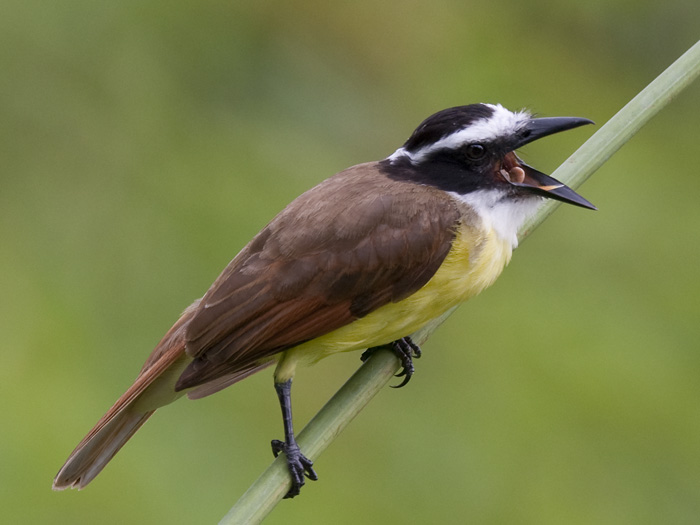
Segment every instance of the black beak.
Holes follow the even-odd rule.
[[[525,173],[524,179],[518,182],[510,180],[510,183],[514,186],[520,187],[530,192],[571,204],[590,209],[596,210],[597,208],[587,200],[565,185],[553,178],[525,164],[517,158],[518,163]],[[514,150],[538,139],[555,133],[571,129],[588,124],[594,124],[590,119],[574,117],[552,117],[532,119],[521,129],[512,148]]]
[[[551,117],[547,118],[540,118],[530,119],[525,126],[520,129],[518,136],[515,142],[512,146],[513,151],[538,139],[546,136],[578,127],[589,124],[594,124],[594,122],[588,119],[576,117]]]
[[[520,163],[521,168],[525,171],[525,179],[520,183],[511,181],[511,185],[523,188],[530,192],[546,197],[593,210],[597,209],[594,205],[567,186],[555,179],[521,162]]]

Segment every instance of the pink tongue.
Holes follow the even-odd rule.
[[[525,173],[523,169],[519,167],[514,167],[509,171],[509,175],[512,182],[520,184],[524,181],[525,177]]]
[[[523,169],[519,167],[514,167],[507,171],[504,169],[501,170],[501,174],[511,183],[522,184],[525,178],[525,173]]]

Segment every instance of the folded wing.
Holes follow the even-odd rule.
[[[227,267],[200,302],[187,328],[187,353],[195,359],[178,380],[177,389],[191,388],[260,364],[274,354],[330,332],[351,322],[390,302],[396,302],[412,294],[428,282],[449,252],[460,215],[449,195],[429,187],[407,182],[391,181],[365,164],[341,172],[299,197],[265,227]]]

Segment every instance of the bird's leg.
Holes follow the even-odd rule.
[[[391,387],[398,388],[405,386],[411,378],[414,372],[414,367],[412,358],[420,358],[422,354],[420,347],[412,341],[410,337],[407,336],[394,341],[388,345],[401,362],[402,370],[395,377],[404,377],[403,381],[398,385]],[[384,347],[380,346],[370,348],[363,352],[361,359],[364,363],[374,352]]]
[[[292,380],[291,379],[280,383],[275,382],[275,387],[279,400],[282,412],[285,437],[284,441],[276,440],[272,440],[271,444],[273,453],[276,458],[281,451],[285,454],[292,481],[292,486],[283,498],[292,498],[299,495],[301,487],[305,484],[304,475],[314,481],[319,478],[312,467],[313,462],[304,456],[301,452],[295,438],[292,421],[291,396],[291,386]]]

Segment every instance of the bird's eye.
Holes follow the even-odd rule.
[[[473,143],[465,146],[465,154],[467,158],[474,161],[482,159],[486,154],[486,148],[481,144],[477,143]]]

